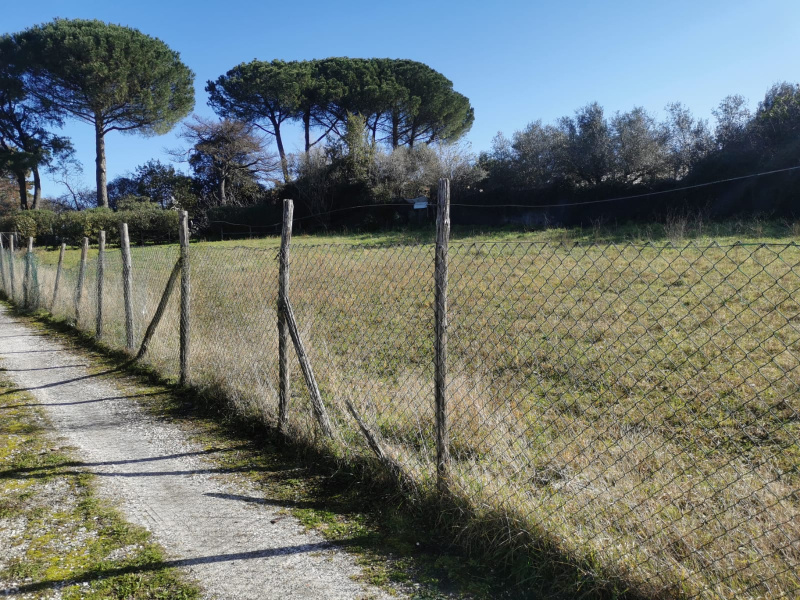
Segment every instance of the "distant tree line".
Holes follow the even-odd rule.
[[[510,137],[497,134],[490,150],[481,154],[480,165],[488,174],[481,186],[485,193],[482,202],[508,203],[509,194],[533,206],[551,202],[567,204],[575,200],[599,199],[619,194],[664,190],[800,165],[800,85],[783,82],[771,87],[754,112],[750,111],[744,98],[738,95],[727,96],[713,111],[716,123],[713,129],[706,120],[695,118],[685,106],[677,102],[666,106],[666,118],[660,121],[641,107],[607,116],[599,104],[591,103],[550,125],[536,120]],[[681,208],[689,198],[695,209],[712,204],[719,189],[708,188],[700,192],[661,195],[649,202],[627,203],[595,209],[570,210],[572,221],[586,215],[628,216],[632,205],[647,215]],[[764,211],[800,212],[795,178],[784,178],[792,187],[776,197],[771,186],[764,187],[771,195],[756,201]],[[732,213],[752,207],[754,203],[750,196],[726,201],[725,212]]]
[[[155,169],[162,173],[157,180],[171,182],[172,198],[182,206],[192,208],[198,223],[208,223],[216,216],[223,220],[240,219],[241,207],[270,204],[272,209],[254,211],[268,221],[279,219],[280,197],[298,198],[298,215],[315,216],[328,212],[331,207],[386,203],[403,195],[427,194],[438,177],[458,174],[459,181],[479,180],[475,156],[454,151],[460,138],[471,126],[475,116],[467,98],[453,90],[451,81],[424,64],[406,60],[335,58],[303,62],[257,61],[241,64],[208,84],[209,102],[221,120],[194,117],[183,124],[181,136],[189,146],[172,154],[189,165],[192,173],[188,187],[175,172],[166,173],[165,166],[153,162],[140,166],[134,173],[111,182],[109,189],[111,206],[129,194],[150,195],[144,176]],[[302,126],[306,151],[293,155],[287,153],[282,143],[283,127],[289,121]],[[329,222],[322,217],[312,222],[324,225]],[[269,149],[274,141],[278,153]]]
[[[681,207],[712,208],[717,214],[758,210],[787,213],[799,212],[800,177],[793,175],[767,184],[664,193],[701,183],[800,165],[800,85],[789,83],[774,84],[753,112],[741,96],[727,96],[713,112],[713,126],[680,103],[669,104],[660,119],[641,107],[608,115],[598,103],[591,103],[549,124],[537,120],[508,137],[498,133],[490,149],[476,156],[462,139],[474,122],[474,109],[448,78],[423,63],[404,59],[335,57],[308,61],[256,60],[238,65],[206,84],[209,104],[219,118],[188,117],[194,107],[194,74],[166,44],[135,29],[91,20],[60,19],[0,37],[0,212],[42,208],[69,211],[97,207],[140,212],[142,222],[153,222],[153,210],[179,207],[191,210],[195,224],[209,227],[214,220],[274,222],[279,217],[281,197],[297,200],[296,215],[310,226],[363,225],[380,226],[402,222],[410,212],[392,206],[420,195],[433,197],[438,177],[450,177],[454,201],[477,208],[454,210],[454,220],[484,224],[530,220],[576,222],[602,217],[647,219]],[[107,182],[104,136],[113,131],[156,136],[180,124],[184,147],[171,151],[172,158],[187,165],[187,172],[153,159]],[[52,132],[69,118],[92,124],[96,141],[95,186],[80,185],[81,168],[69,140]],[[58,198],[43,198],[40,170],[44,169],[67,190]],[[284,139],[287,125],[301,128],[303,151],[288,153]],[[601,204],[596,201],[657,191],[652,200]],[[379,205],[374,211],[341,211],[365,205]],[[516,212],[505,205],[522,204]],[[541,204],[550,208],[534,213]]]

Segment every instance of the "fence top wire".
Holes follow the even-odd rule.
[[[607,203],[643,198],[674,193],[758,177],[799,170],[800,166],[794,166],[785,168],[761,172],[669,189],[648,192],[632,195],[601,199],[567,203],[537,204],[492,204],[450,203],[450,207],[480,208],[485,209],[510,208],[530,209],[545,208],[560,208]],[[411,202],[389,203],[367,204],[340,208],[320,213],[293,218],[292,222],[296,223],[311,219],[317,219],[332,214],[353,210],[386,207],[411,207]],[[266,225],[253,225],[229,222],[222,220],[215,220],[210,222],[254,229],[266,229],[281,228],[282,222]],[[436,206],[436,202],[432,201],[430,205],[431,209]]]
[[[785,242],[743,242],[739,241],[723,244],[716,241],[702,242],[690,240],[684,243],[646,241],[645,242],[611,241],[596,240],[589,241],[490,240],[465,240],[451,239],[448,244],[461,248],[491,246],[513,246],[535,248],[555,248],[642,249],[672,251],[677,250],[721,250],[741,248],[765,248],[777,250],[800,248],[800,242],[795,241]],[[300,251],[330,249],[334,250],[345,249],[360,250],[431,247],[435,245],[435,240],[407,241],[368,242],[351,241],[314,243],[307,243],[300,240],[292,240],[291,249]],[[218,246],[214,245],[192,246],[205,251],[242,251],[257,254],[267,254],[280,250],[277,237],[275,245],[263,247],[239,245],[231,246]]]
[[[339,242],[307,243],[293,238],[291,245],[292,251],[297,250],[303,251],[308,249],[310,250],[329,249],[352,249],[356,250],[369,249],[406,248],[429,247],[434,245],[434,241],[405,242],[394,241],[380,242]],[[279,238],[276,238],[276,242],[274,246],[268,246],[264,247],[239,245],[231,246],[222,246],[208,245],[200,246],[204,250],[238,250],[272,252],[280,250]]]
[[[794,241],[781,243],[777,242],[742,242],[738,241],[725,244],[721,244],[713,240],[709,242],[701,243],[695,240],[689,240],[681,245],[673,242],[658,242],[650,241],[640,242],[595,240],[591,241],[548,241],[526,240],[483,240],[472,241],[450,240],[450,246],[517,245],[535,247],[546,247],[629,248],[635,248],[665,250],[678,250],[690,248],[696,250],[729,249],[743,247],[757,247],[786,249],[796,247],[800,247],[800,243]]]
[[[485,204],[451,203],[451,206],[479,208],[525,208],[529,209],[544,208],[556,208],[591,205],[637,199],[680,192],[753,178],[798,170],[800,166],[794,166],[785,168],[755,173],[675,188],[663,190],[647,192],[639,194],[602,199],[565,203],[558,203],[531,205],[525,204],[507,204],[503,205]]]

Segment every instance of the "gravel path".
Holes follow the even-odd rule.
[[[353,581],[359,570],[351,556],[330,545],[318,534],[305,532],[293,517],[276,518],[280,508],[258,503],[261,498],[244,483],[234,483],[215,475],[215,466],[202,457],[203,449],[188,442],[178,427],[147,415],[132,398],[135,393],[109,380],[88,375],[86,359],[65,349],[58,342],[14,319],[5,307],[0,304],[0,366],[18,387],[27,389],[46,410],[57,431],[77,450],[88,467],[99,476],[99,493],[115,500],[129,520],[149,529],[168,554],[200,584],[209,599],[338,599],[389,598],[383,591]]]

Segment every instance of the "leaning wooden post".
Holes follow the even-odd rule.
[[[75,296],[74,302],[75,314],[75,319],[76,325],[79,325],[80,315],[80,305],[82,297],[85,278],[86,265],[89,245],[89,241],[88,237],[84,237],[82,247],[80,264]]]
[[[27,309],[29,309],[31,304],[32,298],[31,290],[30,290],[32,282],[32,272],[33,266],[32,262],[33,258],[33,237],[29,236],[27,250],[25,257],[25,265],[23,283],[23,306]]]
[[[189,246],[188,211],[181,211],[179,231],[180,243],[181,277],[180,345],[180,384],[185,385],[188,380],[189,370],[190,346],[190,277]]]
[[[98,340],[102,338],[103,320],[104,262],[104,258],[106,238],[106,232],[102,230],[99,233],[99,249],[97,261],[97,283],[96,322],[96,329],[95,336]]]
[[[448,263],[448,247],[450,228],[450,183],[448,179],[440,179],[438,190],[436,247],[435,252],[435,398],[437,465],[437,486],[441,493],[447,492],[450,460],[447,397],[447,335],[448,323],[447,319]]]
[[[293,200],[285,199],[283,203],[283,218],[279,259],[279,282],[278,305],[279,361],[279,395],[278,428],[281,432],[285,431],[288,418],[288,406],[290,395],[289,348],[289,331],[285,314],[285,307],[288,296],[289,276],[289,253],[292,231],[293,209]]]
[[[316,418],[324,435],[329,438],[333,438],[333,429],[326,411],[316,379],[307,353],[300,337],[299,331],[290,302],[288,298],[284,298],[283,308],[288,329],[296,350],[297,357],[309,391],[313,411]]]
[[[152,319],[145,332],[138,352],[134,360],[140,360],[147,351],[151,339],[163,316],[181,270],[181,260],[179,259],[176,263],[170,275],[159,303]]]
[[[132,261],[130,249],[130,241],[127,223],[122,223],[120,231],[121,235],[122,268],[123,284],[123,293],[125,312],[126,340],[126,349],[129,353],[134,351],[134,326],[132,290]]]
[[[66,249],[66,243],[62,243],[61,245],[55,280],[52,300],[50,308],[51,313],[54,310],[57,297],[60,280],[63,266],[63,262]]]
[[[15,287],[15,278],[14,257],[14,253],[15,237],[13,233],[9,237],[9,271],[10,275],[11,295],[11,300],[13,300],[16,292]]]

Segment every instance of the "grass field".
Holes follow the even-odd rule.
[[[450,504],[462,516],[452,519],[464,544],[493,551],[516,568],[531,589],[565,563],[579,575],[564,582],[564,596],[624,593],[645,597],[789,598],[800,592],[800,255],[796,225],[759,222],[707,226],[677,221],[649,229],[479,233],[457,231],[451,245],[449,398],[453,460]],[[290,297],[338,436],[329,444],[317,436],[300,370],[294,366],[290,423],[293,436],[323,446],[343,459],[370,453],[344,405],[350,400],[425,496],[433,490],[435,443],[433,409],[433,250],[430,231],[373,236],[298,237],[293,240]],[[272,425],[277,419],[277,239],[192,245],[191,383],[223,393],[240,413]],[[177,248],[163,246],[134,249],[135,310],[139,340],[177,257]],[[107,253],[103,341],[116,349],[124,345],[119,252]],[[169,376],[177,375],[178,348],[177,298],[173,298],[146,361]],[[54,315],[74,320],[75,252],[69,252]],[[96,264],[89,261],[78,326],[94,331]],[[37,272],[42,302],[50,306],[57,252],[41,252]]]

